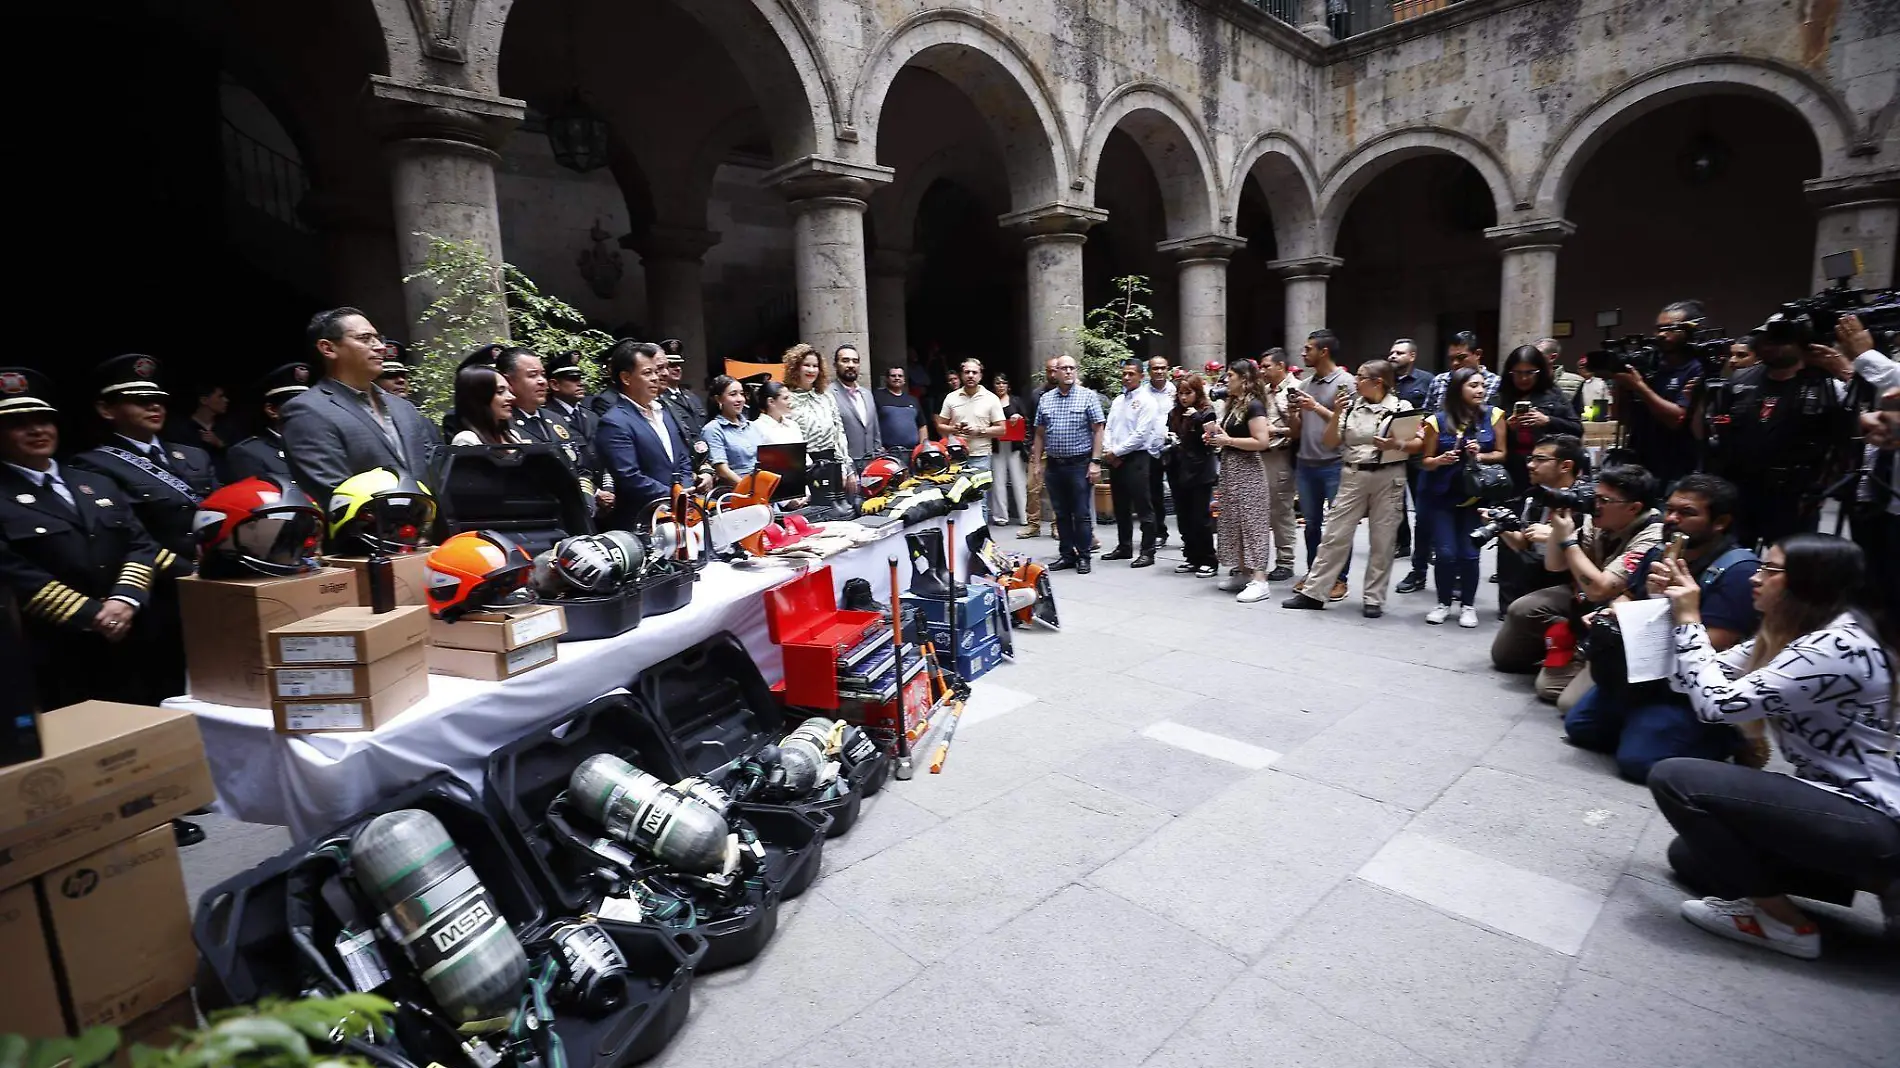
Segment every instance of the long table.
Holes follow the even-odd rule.
[[[536,726],[632,682],[647,668],[723,631],[737,635],[770,681],[782,677],[782,660],[767,631],[762,593],[816,565],[829,566],[838,591],[852,578],[866,578],[879,601],[889,595],[888,557],[899,557],[900,582],[907,582],[911,569],[902,532],[807,565],[766,562],[741,567],[715,562],[702,571],[691,602],[678,611],[643,620],[636,629],[609,639],[562,643],[555,663],[497,683],[431,674],[428,697],[376,731],[294,735],[276,733],[270,709],[234,707],[199,701],[187,695],[164,703],[196,714],[223,812],[245,821],[286,825],[298,839],[318,832],[436,771],[447,770],[479,791],[488,755]],[[947,517],[956,521],[958,543],[982,518],[973,507]],[[958,575],[968,574],[968,549],[958,545]],[[942,518],[909,529],[944,526]]]

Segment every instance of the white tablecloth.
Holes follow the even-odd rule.
[[[314,834],[438,770],[448,770],[479,791],[489,754],[539,724],[632,682],[646,668],[727,630],[739,638],[770,681],[783,675],[779,650],[768,638],[762,593],[804,569],[779,562],[739,567],[715,563],[702,572],[690,604],[675,612],[646,619],[634,630],[610,639],[561,643],[558,662],[499,683],[432,675],[427,698],[376,731],[287,736],[274,732],[271,711],[206,703],[186,696],[165,701],[166,706],[196,713],[222,810],[244,821],[286,825],[297,838]],[[831,567],[836,590],[852,577],[866,578],[879,601],[889,595],[888,556],[898,556],[900,583],[907,583],[911,568],[902,532],[819,562]],[[956,513],[958,541],[981,520],[974,510]],[[968,574],[968,553],[960,550],[958,575]]]

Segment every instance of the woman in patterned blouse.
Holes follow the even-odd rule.
[[[1713,895],[1682,903],[1683,918],[1718,935],[1809,960],[1820,954],[1820,932],[1788,895],[1849,905],[1857,888],[1881,893],[1890,929],[1900,931],[1900,759],[1893,656],[1852,602],[1865,590],[1866,561],[1860,547],[1837,537],[1799,533],[1770,548],[1751,584],[1762,622],[1756,637],[1717,654],[1700,619],[1700,587],[1680,561],[1672,561],[1667,590],[1675,616],[1676,666],[1671,682],[1705,722],[1735,724],[1766,718],[1783,755],[1795,770],[1792,776],[1700,759],[1676,758],[1657,763],[1648,781],[1661,811],[1678,833],[1668,858],[1685,885]]]

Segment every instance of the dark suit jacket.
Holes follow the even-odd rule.
[[[701,440],[703,428],[707,420],[704,408],[697,396],[683,389],[663,390],[659,399],[663,407],[673,418],[679,426],[683,436],[690,443]]]
[[[229,481],[234,482],[257,476],[268,476],[284,481],[291,481],[291,474],[281,435],[268,432],[239,441],[230,446],[224,459]]]
[[[330,379],[322,380],[283,406],[282,431],[292,478],[323,508],[337,486],[352,476],[377,467],[391,466],[427,484],[431,476],[430,464],[440,441],[432,428],[410,401],[385,392],[379,396],[400,438],[400,449],[393,447],[375,419],[347,389]]]
[[[617,499],[614,527],[629,530],[638,523],[647,506],[670,495],[675,483],[690,485],[693,481],[692,458],[683,434],[671,414],[662,408],[662,422],[671,440],[673,457],[670,461],[650,422],[634,408],[633,402],[622,395],[602,417],[594,445],[603,465],[615,478]]]
[[[161,564],[161,550],[135,517],[123,488],[107,476],[62,464],[61,479],[75,500],[69,508],[52,491],[31,483],[10,467],[0,463],[0,581],[11,589],[30,630],[86,633],[106,599],[117,595],[144,607],[155,578],[175,565],[169,553]]]
[[[851,459],[862,461],[880,452],[883,447],[877,399],[873,390],[862,383],[859,387],[868,415],[868,421],[861,419],[843,384],[833,383],[829,391],[840,413],[844,429],[847,451]]]
[[[154,442],[164,451],[168,471],[189,487],[190,494],[182,493],[166,481],[103,450],[107,447],[133,452],[128,443],[113,435],[102,446],[75,455],[68,465],[73,472],[84,471],[102,474],[123,488],[122,495],[145,530],[160,546],[186,561],[196,560],[195,518],[198,504],[220,485],[208,453],[194,446],[161,440]]]

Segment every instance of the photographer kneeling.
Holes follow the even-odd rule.
[[[1619,775],[1641,785],[1655,764],[1668,757],[1689,756],[1721,761],[1746,752],[1745,740],[1733,729],[1701,722],[1684,696],[1670,691],[1665,681],[1630,683],[1614,614],[1607,609],[1595,613],[1587,635],[1593,687],[1564,716],[1568,740],[1581,748],[1615,754]],[[1734,485],[1714,475],[1692,474],[1680,479],[1664,506],[1664,542],[1681,536],[1680,559],[1700,585],[1701,614],[1715,650],[1724,651],[1754,633],[1760,618],[1752,602],[1750,582],[1760,564],[1753,551],[1736,545],[1731,529],[1737,504]],[[1663,547],[1649,550],[1627,580],[1631,599],[1661,596],[1671,573]],[[1612,468],[1599,477],[1599,504],[1611,479]]]

